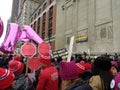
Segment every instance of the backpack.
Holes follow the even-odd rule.
[[[18,78],[20,79],[15,80],[14,89],[15,90],[35,90],[35,89],[32,82],[26,77],[24,76],[22,77]]]
[[[87,82],[82,80],[83,81],[78,81],[75,83],[68,86],[65,90],[93,90],[91,87]]]

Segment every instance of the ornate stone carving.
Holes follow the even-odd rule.
[[[106,29],[106,27],[102,28],[101,27],[100,34],[101,39],[102,38],[106,38],[107,34]]]
[[[112,23],[108,23],[106,24],[101,25],[97,26],[96,27],[96,37],[97,35],[96,39],[99,40],[107,40],[105,39],[109,40],[113,39],[113,28]]]

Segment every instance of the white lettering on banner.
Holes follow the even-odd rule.
[[[52,74],[51,75],[51,80],[57,80],[58,78],[58,73],[57,72]]]
[[[81,65],[80,64],[80,63],[75,64],[80,68],[80,69],[85,70],[85,67]]]

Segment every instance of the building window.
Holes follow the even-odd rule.
[[[31,23],[33,20],[33,16],[31,19]]]
[[[43,6],[43,10],[45,10],[46,6],[46,2]]]
[[[40,29],[40,17],[38,20],[38,25],[37,32],[39,35]]]
[[[36,18],[37,14],[35,14],[34,16],[34,20]]]
[[[48,0],[50,1],[50,5],[53,1],[53,0]]]
[[[43,22],[42,25],[43,26],[42,30],[45,30],[45,22]]]
[[[45,22],[43,22],[42,25],[42,39],[45,39]]]
[[[107,34],[105,26],[104,28],[101,28],[101,32],[100,33],[101,38],[106,38]]]
[[[39,16],[41,12],[41,9],[39,9],[38,14]]]
[[[53,7],[51,7],[49,11],[49,16],[52,17],[53,15]]]
[[[46,13],[43,14],[42,27],[42,39],[46,38],[45,37],[45,29],[46,17]]]
[[[42,32],[42,39],[45,39],[45,32]]]
[[[69,46],[70,41],[70,37],[66,37],[66,42]]]
[[[33,28],[33,25],[30,26]]]
[[[49,19],[49,29],[53,28],[52,27],[52,20],[54,19],[50,18]]]
[[[52,26],[53,22],[52,24],[53,18],[53,7],[51,7],[49,11],[49,20],[48,33],[48,38],[52,37]]]
[[[52,38],[52,29],[49,29],[48,34],[49,40],[51,36]]]
[[[43,22],[45,22],[46,18],[46,13],[44,13],[43,16]]]
[[[36,32],[36,21],[34,24],[34,29]]]

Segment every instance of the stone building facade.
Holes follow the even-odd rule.
[[[19,0],[19,4],[18,7],[19,5],[18,10],[17,23],[21,26],[25,25],[29,25],[30,23],[30,16],[34,10],[38,7],[39,3],[41,0]]]
[[[90,54],[95,54],[108,53],[112,53],[116,52],[119,53],[120,51],[120,0],[57,0],[57,6],[56,25],[56,44],[56,49],[60,49],[65,47],[68,49],[70,41],[70,37],[72,36],[76,36],[75,37],[73,48],[73,52],[78,53],[80,53],[84,51],[88,52],[88,50]],[[78,37],[79,37],[79,41],[82,40],[84,41],[81,42],[76,42],[77,38]],[[87,36],[85,40],[82,38],[86,36]]]
[[[18,10],[19,0],[13,0],[12,7],[11,18],[10,22],[15,23],[16,23],[17,16],[18,14]]]

